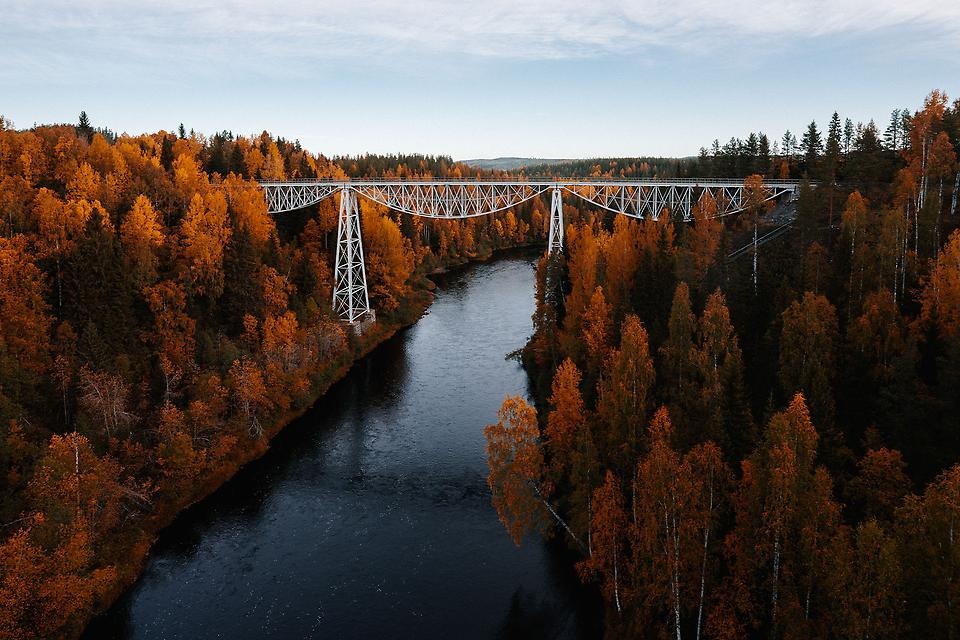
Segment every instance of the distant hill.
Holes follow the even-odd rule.
[[[528,175],[582,176],[599,175],[629,178],[658,178],[689,177],[697,173],[698,157],[650,157],[611,157],[601,158],[555,159],[515,157],[463,160],[459,162],[480,170],[495,171],[523,172]]]
[[[514,157],[499,157],[491,159],[471,159],[458,161],[470,166],[485,170],[501,170],[510,171],[532,166],[539,166],[560,164],[571,161],[571,159],[552,159],[536,158]]]

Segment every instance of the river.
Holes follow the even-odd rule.
[[[308,412],[281,432],[266,455],[249,465],[213,495],[185,512],[163,533],[152,551],[141,578],[111,609],[88,628],[86,638],[584,638],[597,636],[594,598],[580,586],[561,545],[531,536],[518,548],[509,539],[490,504],[482,428],[494,418],[505,394],[527,394],[526,373],[505,355],[522,346],[530,334],[534,299],[534,256],[512,256],[463,269],[440,279],[436,298],[427,315],[364,358]]]

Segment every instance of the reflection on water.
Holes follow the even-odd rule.
[[[595,604],[578,586],[561,548],[530,537],[519,549],[508,539],[489,503],[482,427],[493,418],[505,394],[526,393],[526,377],[518,365],[503,356],[523,345],[530,332],[534,284],[533,257],[513,257],[474,267],[443,279],[428,315],[370,355],[308,413],[278,436],[268,454],[248,467],[212,497],[182,515],[161,537],[138,584],[86,633],[89,638],[310,638],[574,638],[595,636]]]

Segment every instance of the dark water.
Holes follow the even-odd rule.
[[[367,357],[309,413],[282,432],[267,455],[249,466],[215,495],[182,515],[160,538],[137,585],[87,632],[88,638],[582,638],[595,636],[593,606],[578,584],[561,549],[530,536],[519,549],[509,540],[489,502],[482,427],[493,419],[505,394],[526,393],[526,377],[518,364],[503,357],[523,344],[531,331],[534,284],[533,257],[512,257],[473,267],[444,279],[428,315]]]

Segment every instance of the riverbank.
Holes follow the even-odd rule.
[[[514,360],[503,357],[523,344],[530,334],[536,257],[526,253],[468,265],[441,278],[427,314],[364,357],[303,416],[279,432],[262,458],[246,465],[225,487],[184,513],[159,536],[137,584],[87,630],[85,638],[139,640],[213,637],[279,639],[318,637],[387,637],[399,640],[440,640],[452,636],[480,640],[502,637],[592,638],[592,616],[583,613],[584,593],[562,549],[533,535],[518,546],[507,536],[491,504],[483,425],[491,420],[505,395],[524,393],[527,376]]]
[[[263,456],[270,450],[272,440],[292,423],[312,409],[327,393],[333,384],[344,378],[355,365],[400,331],[415,324],[432,304],[434,284],[426,275],[421,274],[416,278],[411,291],[401,302],[400,308],[389,318],[376,323],[360,336],[350,337],[348,351],[313,374],[310,394],[300,404],[264,425],[263,436],[256,440],[242,439],[225,457],[225,462],[195,484],[196,490],[187,495],[171,496],[169,492],[161,492],[154,502],[156,510],[143,520],[136,534],[126,543],[118,546],[117,579],[108,599],[104,600],[96,612],[85,619],[82,628],[76,629],[75,635],[79,636],[92,620],[107,610],[140,578],[147,560],[161,533],[171,525],[180,514],[206,499],[221,488],[246,466]],[[496,257],[529,253],[531,245],[498,250],[482,256],[475,256],[449,265],[442,273],[452,273],[476,263],[482,263]]]

